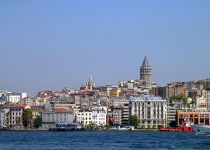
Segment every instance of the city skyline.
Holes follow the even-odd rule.
[[[19,92],[26,92],[30,95],[35,96],[39,90],[57,90],[68,87],[77,89],[88,81],[89,76],[92,76],[96,85],[116,85],[119,81],[135,79],[139,79],[139,70],[146,54],[149,63],[152,69],[152,81],[160,85],[165,85],[174,81],[189,81],[209,78],[210,72],[209,68],[210,30],[210,2],[208,1],[149,1],[87,1],[43,1],[45,2],[19,0],[18,2],[12,1],[0,1],[0,36],[1,62],[2,66],[0,76],[0,85],[1,89]]]

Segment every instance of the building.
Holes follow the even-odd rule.
[[[53,111],[49,102],[48,101],[45,105],[46,112],[42,112],[41,116],[42,118],[42,123],[46,125],[52,125],[57,122],[73,122],[73,115],[72,111],[61,108],[54,108]]]
[[[167,125],[167,104],[166,100],[165,100],[160,97],[148,95],[144,95],[140,97],[130,97],[129,112],[130,115],[136,115],[139,120],[139,127],[142,128],[155,128],[166,127]]]
[[[97,126],[101,126],[101,127],[105,125],[106,125],[106,112],[103,108],[101,109],[93,109],[92,112],[92,123],[96,124]]]
[[[210,87],[207,87],[206,90],[207,101],[206,106],[207,104],[207,110],[210,111]]]
[[[113,88],[115,89],[111,89],[110,92],[110,97],[119,97],[121,90],[120,88]]]
[[[7,108],[3,109],[1,109],[0,112],[0,128],[5,127],[8,125],[8,121],[9,109]]]
[[[143,62],[143,63],[140,69],[140,80],[145,80],[147,84],[149,84],[150,86],[151,82],[151,77],[152,73],[151,72],[152,70],[149,64],[146,55]]]
[[[169,124],[173,121],[176,121],[176,106],[174,105],[168,105],[167,108],[167,125],[171,125]]]
[[[19,93],[9,92],[4,96],[2,96],[3,99],[8,102],[15,103],[19,103],[21,99],[21,95]]]
[[[110,96],[110,92],[112,89],[116,89],[117,87],[118,86],[107,85],[106,86],[102,86],[101,89],[101,91],[99,92],[101,92],[103,96]]]
[[[206,103],[206,98],[204,96],[198,97],[195,99],[195,101],[196,110],[200,109],[198,110],[204,109],[202,110],[207,110]]]
[[[122,104],[122,126],[129,126],[129,102],[127,103]]]
[[[7,100],[4,98],[6,98],[5,95],[9,92],[5,90],[0,90],[0,101],[2,104],[2,102]]]
[[[23,111],[28,108],[30,108],[30,107],[24,104],[14,104],[9,108],[8,123],[9,127],[15,126],[19,126],[22,125],[22,119]]]
[[[109,101],[109,105],[107,113],[107,124],[109,124],[109,125],[117,127],[118,126],[124,127],[125,126],[129,126],[129,100],[127,99],[114,99]]]
[[[83,126],[87,125],[92,123],[92,112],[89,110],[80,110],[76,112],[75,111],[76,121],[76,122],[81,124]]]
[[[116,126],[117,127],[122,125],[122,106],[118,105],[120,106],[115,106],[111,108],[112,110],[112,119],[113,121],[112,120],[113,126]]]
[[[194,111],[196,112],[189,111],[185,112],[187,111],[180,111],[176,114],[178,114],[177,116],[177,120],[178,126],[182,126],[183,124],[183,120],[185,119],[190,122],[194,124],[201,124],[210,125],[210,112],[200,112],[196,111],[198,112]]]

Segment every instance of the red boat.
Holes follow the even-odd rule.
[[[187,124],[186,119],[184,119],[184,125],[182,127],[174,128],[160,128],[159,132],[160,131],[167,132],[194,132],[193,128],[189,125],[193,125],[192,124],[188,122]]]

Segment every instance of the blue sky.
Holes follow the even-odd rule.
[[[92,75],[96,85],[117,85],[118,82],[124,80],[139,79],[139,70],[145,55],[146,55],[152,68],[152,81],[162,86],[174,81],[188,81],[193,80],[210,78],[210,1],[208,0],[179,0],[175,1],[161,0],[134,0],[130,1],[126,0],[64,0],[60,1],[56,0],[34,1],[20,0],[16,1],[0,0],[0,46],[1,62],[0,83],[1,89],[18,92],[26,92],[31,95],[35,96],[39,90],[60,90],[66,87],[79,89],[79,86],[83,85],[87,82],[90,75]]]

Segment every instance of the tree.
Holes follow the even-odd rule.
[[[21,122],[21,117],[16,117],[16,122],[19,126]]]
[[[129,119],[130,125],[134,126],[134,128],[138,128],[137,127],[139,123],[139,121],[136,115],[132,115],[128,117],[130,118]]]
[[[105,125],[104,124],[103,129],[107,130],[111,128],[111,126],[109,125]]]
[[[34,118],[34,122],[35,128],[39,128],[42,124],[42,118],[41,117],[37,115],[35,119]]]
[[[185,94],[179,94],[175,96],[171,96],[170,99],[171,100],[179,100],[183,102],[184,106],[186,106],[188,101],[188,99]]]
[[[173,128],[177,127],[177,122],[175,121],[171,121],[169,125],[171,126],[169,127],[175,127]]]
[[[30,121],[32,117],[32,111],[29,109],[25,109],[23,112],[23,123],[24,127],[28,127]]]

